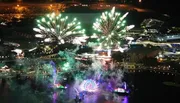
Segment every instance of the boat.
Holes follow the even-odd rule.
[[[128,91],[126,82],[124,82],[122,87],[119,87],[115,88],[113,92],[116,94],[121,95],[128,95],[129,93],[129,89]]]
[[[122,95],[128,95],[129,93],[129,91],[123,88],[115,88],[114,91],[115,94]]]

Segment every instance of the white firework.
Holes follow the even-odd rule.
[[[126,31],[127,31],[133,28],[135,26],[133,25],[129,26],[125,26],[126,21],[124,20],[128,14],[128,12],[121,16],[121,14],[116,12],[115,13],[115,8],[114,6],[110,12],[103,12],[99,19],[96,19],[96,21],[93,25],[93,29],[97,32],[95,33],[94,33],[92,37],[97,37],[99,42],[101,46],[106,48],[110,48],[116,45],[119,45],[120,43],[120,41],[126,33]]]
[[[85,29],[81,29],[81,23],[76,20],[78,19],[74,18],[71,22],[68,22],[68,17],[66,17],[68,16],[64,17],[63,18],[61,14],[57,15],[54,13],[51,14],[48,14],[40,20],[37,20],[37,28],[33,28],[34,31],[37,32],[36,37],[42,38],[46,38],[45,40],[47,41],[48,38],[48,42],[52,41],[53,40],[58,40],[60,44],[64,44],[63,43],[72,41],[76,36],[80,36],[84,35],[85,31]]]

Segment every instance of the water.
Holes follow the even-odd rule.
[[[79,73],[73,72],[72,75],[70,73],[69,76],[73,76],[75,79],[72,84],[71,82],[66,90],[62,90],[57,88],[51,88],[45,89],[41,83],[38,83],[38,85],[34,87],[33,84],[34,82],[27,79],[17,80],[16,82],[12,83],[11,82],[11,87],[9,90],[9,86],[5,83],[4,87],[2,81],[0,84],[1,85],[0,92],[0,103],[56,103],[73,103],[76,96],[80,97],[80,93],[84,92],[82,91],[80,87],[83,81],[88,79],[92,79],[96,81],[97,83],[100,82],[100,86],[99,86],[97,91],[92,93],[88,93],[84,95],[84,99],[81,101],[84,103],[144,103],[151,102],[156,103],[163,102],[168,103],[173,101],[179,101],[178,96],[180,92],[180,88],[164,85],[163,82],[170,81],[174,81],[174,76],[165,74],[159,74],[148,72],[144,72],[129,74],[124,74],[122,70],[116,68],[116,70],[107,70],[109,71],[104,70],[102,63],[99,61],[94,60],[91,67],[89,67],[89,69],[85,71],[79,71]],[[111,92],[112,88],[121,87],[123,82],[122,78],[123,79],[130,85],[131,89],[130,95],[128,96],[118,96]],[[51,61],[50,63],[49,63],[52,69],[50,72],[52,73],[52,78],[50,79],[54,80],[50,83],[54,84],[56,80],[57,76],[56,70],[55,63]],[[91,89],[93,87],[89,84],[88,83],[87,87]],[[48,69],[50,68],[46,67],[44,68]],[[131,85],[135,85],[132,88]]]
[[[139,73],[133,74],[133,78],[132,81],[135,86],[135,87],[131,95],[126,97],[120,97],[116,98],[116,99],[120,98],[119,99],[123,100],[122,103],[171,103],[175,102],[177,103],[180,101],[179,98],[180,88],[177,87],[167,86],[163,84],[163,81],[171,81],[173,80],[173,76],[165,75],[161,74],[157,74],[148,72],[143,72]],[[33,102],[35,98],[33,95],[29,94],[29,96],[24,96],[18,92],[13,92],[9,90],[7,86],[3,87],[1,82],[0,95],[0,103],[41,103],[37,100],[39,102]],[[106,100],[107,96],[102,94],[90,95],[88,96],[90,97],[85,97],[84,103],[92,103],[92,101],[95,103],[116,103],[112,101],[114,100]],[[50,98],[44,98],[42,103],[48,103],[52,103],[52,101],[50,101]],[[63,102],[66,103],[73,103],[74,100],[68,100],[68,102]],[[39,96],[42,98],[45,97],[43,94]],[[127,101],[129,102],[125,102],[125,101]]]

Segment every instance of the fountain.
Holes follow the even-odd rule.
[[[97,97],[101,96],[105,97],[109,100],[114,100],[111,98],[115,98],[119,96],[113,96],[113,94],[116,95],[118,94],[114,93],[115,89],[119,87],[121,87],[125,88],[126,91],[127,87],[126,89],[126,84],[122,81],[123,75],[124,72],[120,69],[116,68],[113,67],[116,67],[112,65],[112,69],[106,70],[103,67],[103,65],[100,60],[93,59],[93,62],[90,67],[88,67],[83,73],[82,71],[80,72],[81,76],[79,76],[79,74],[74,75],[75,81],[73,85],[73,90],[75,93],[73,97],[75,98],[77,97],[83,99],[82,101],[87,102],[87,101],[91,102],[94,101],[94,103],[96,103],[99,101],[97,100],[91,100],[89,101],[88,98],[90,98],[93,96]],[[85,96],[86,98],[83,97]]]
[[[53,61],[50,61],[50,65],[52,66],[53,70],[53,75],[52,73],[53,77],[53,85],[57,84],[56,83],[57,76],[57,72],[55,64]]]

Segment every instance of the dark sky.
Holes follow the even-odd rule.
[[[159,11],[170,14],[178,16],[179,15],[178,11],[180,10],[180,6],[179,5],[178,0],[143,0],[145,1],[141,0],[143,1],[143,7],[154,9],[154,10]]]

